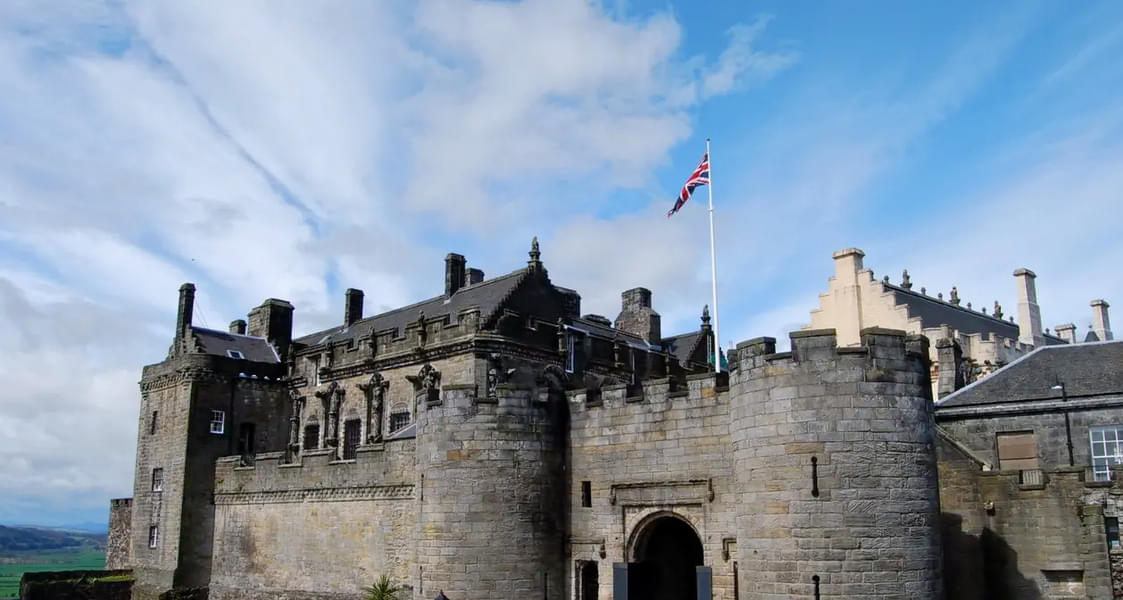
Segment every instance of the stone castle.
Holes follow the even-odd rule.
[[[165,361],[143,368],[134,497],[112,501],[109,567],[130,567],[137,576],[134,598],[157,598],[176,588],[206,588],[210,598],[355,599],[381,574],[407,586],[409,599],[634,599],[942,598],[952,565],[945,549],[970,547],[960,538],[948,545],[940,477],[954,476],[957,515],[984,509],[978,482],[991,467],[937,424],[928,337],[877,327],[793,331],[789,351],[779,353],[771,337],[743,341],[728,355],[728,371],[714,373],[713,333],[705,310],[698,330],[664,338],[650,290],[626,290],[616,321],[581,313],[578,292],[552,284],[535,240],[525,267],[490,280],[455,253],[445,259],[442,295],[370,318],[363,315],[363,291],[347,289],[341,326],[294,339],[292,304],[270,298],[222,332],[193,325],[194,285],[181,286],[175,336]],[[1107,539],[1101,512],[1102,574],[1109,590]],[[975,575],[978,598],[986,598],[988,572]],[[1099,561],[1093,538],[1077,550]]]

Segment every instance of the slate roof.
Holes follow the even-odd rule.
[[[206,354],[231,358],[238,358],[230,355],[228,351],[232,350],[240,353],[242,358],[251,362],[268,363],[279,363],[280,359],[274,349],[265,338],[238,334],[192,326],[192,332],[199,345],[200,349]]]
[[[1016,323],[996,318],[990,315],[906,289],[892,283],[882,282],[883,286],[893,295],[896,303],[907,305],[910,317],[919,317],[921,321],[921,328],[934,328],[946,325],[965,334],[985,333],[1017,340],[1020,333],[1019,327]],[[1057,345],[1067,343],[1062,339],[1053,335],[1045,335],[1046,345]]]
[[[663,339],[662,342],[667,352],[676,358],[680,363],[689,361],[694,354],[699,344],[704,338],[702,330],[696,331],[669,337]]]
[[[604,338],[611,339],[617,337],[623,342],[633,346],[640,346],[643,348],[648,348],[647,342],[640,336],[611,327],[598,322],[584,318],[574,318],[571,321],[573,327],[596,335]]]
[[[392,329],[400,336],[407,325],[415,323],[420,313],[424,313],[426,319],[448,315],[454,322],[458,313],[466,309],[479,308],[482,321],[486,321],[498,309],[523,280],[528,270],[521,269],[514,272],[459,289],[450,297],[440,296],[357,321],[350,327],[343,325],[300,337],[294,343],[310,346],[346,340],[354,340],[369,337],[372,331],[380,332]]]
[[[937,404],[937,413],[940,408],[1035,400],[1055,400],[1061,396],[1060,391],[1050,389],[1058,380],[1064,383],[1067,395],[1070,399],[1109,394],[1123,394],[1123,340],[1117,341],[1041,347],[986,377],[943,398]]]

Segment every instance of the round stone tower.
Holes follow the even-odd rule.
[[[739,584],[745,598],[760,600],[803,598],[943,598],[934,420],[927,363],[927,339],[897,331],[873,328],[861,331],[861,346],[838,348],[834,329],[791,333],[791,353],[775,353],[775,339],[760,338],[738,345],[736,367],[731,376],[731,431],[741,508],[737,521],[737,545],[741,563]]]
[[[565,494],[563,464],[564,456],[551,404],[530,390],[499,384],[493,398],[477,397],[474,386],[444,386],[439,403],[422,401],[418,409],[417,453],[420,509],[417,551],[418,579],[414,586],[414,599],[432,598],[442,591],[450,599],[497,600],[532,597],[561,600],[565,594],[562,517]]]

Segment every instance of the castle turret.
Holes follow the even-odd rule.
[[[838,347],[834,330],[809,330],[791,334],[791,353],[775,354],[775,340],[764,337],[738,345],[738,364],[731,377],[731,436],[740,507],[736,530],[740,566],[738,585],[744,599],[773,600],[796,598],[942,598],[938,486],[926,338],[883,329],[864,329],[859,347]]]
[[[418,568],[414,585],[414,599],[432,598],[441,590],[450,597],[480,600],[504,600],[529,597],[560,600],[566,595],[562,553],[564,540],[562,503],[566,495],[560,434],[550,406],[560,409],[564,401],[543,402],[531,391],[500,383],[495,399],[477,398],[474,386],[445,386],[439,401],[420,398],[417,439],[419,498]]]

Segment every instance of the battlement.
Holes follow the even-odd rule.
[[[126,508],[131,507],[133,503],[133,497],[129,497],[127,498],[118,498],[110,500],[111,504],[111,509],[115,509]]]
[[[635,385],[627,384],[610,384],[597,389],[581,388],[565,392],[572,411],[581,412],[589,410],[608,410],[637,404],[646,406],[685,403],[695,406],[711,406],[728,404],[729,374],[708,372],[688,376],[684,378],[660,377],[646,379]]]

